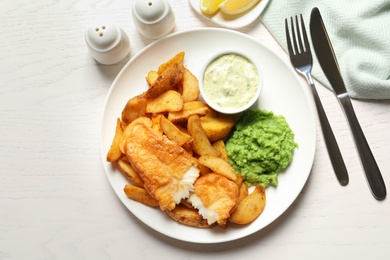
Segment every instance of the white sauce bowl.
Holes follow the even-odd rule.
[[[263,83],[262,73],[258,62],[254,59],[249,59],[250,55],[242,51],[233,50],[229,51],[225,50],[216,54],[206,61],[200,72],[199,81],[199,87],[203,99],[210,107],[219,112],[225,114],[237,114],[246,110],[252,106],[259,98]],[[220,83],[219,87],[215,87],[209,92],[205,87],[205,83],[206,73],[209,66],[211,64],[216,60],[230,54],[234,54],[242,57],[251,63],[257,71],[258,80],[257,84],[252,88],[255,88],[250,97],[245,97],[248,93],[245,84],[235,84],[228,86],[224,83],[223,87]],[[230,105],[220,105],[214,100],[223,98],[225,100],[231,99]],[[233,71],[238,69],[237,73],[247,77],[248,71],[243,68],[233,67]],[[235,72],[229,73],[225,76],[217,77],[222,81],[232,76]],[[230,83],[236,82],[234,79],[230,78]],[[241,101],[245,103],[238,105]],[[215,78],[217,74],[214,74],[214,80]],[[211,92],[214,92],[212,95]],[[243,101],[243,99],[247,101]]]

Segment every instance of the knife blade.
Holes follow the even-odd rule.
[[[310,29],[313,46],[318,60],[323,71],[334,91],[343,109],[349,123],[354,139],[366,176],[370,188],[373,195],[377,200],[381,200],[385,199],[387,194],[386,187],[379,168],[372,153],[364,134],[358,121],[349,96],[344,83],[338,63],[337,59],[320,13],[319,9],[315,7],[312,10],[310,20]]]

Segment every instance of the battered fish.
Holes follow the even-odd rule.
[[[194,185],[194,193],[189,196],[188,201],[197,209],[204,219],[207,219],[209,225],[217,222],[220,226],[225,227],[230,214],[236,207],[238,199],[238,186],[232,181],[221,175],[214,173],[210,173],[205,175],[204,175],[197,179]]]
[[[183,199],[187,198],[193,190],[193,185],[195,181],[199,176],[199,170],[197,166],[197,160],[189,155],[186,151],[175,142],[168,139],[166,136],[158,134],[150,127],[140,122],[132,125],[132,129],[126,138],[125,151],[129,161],[133,167],[144,181],[144,188],[148,191],[150,195],[158,200],[161,210],[172,210]]]

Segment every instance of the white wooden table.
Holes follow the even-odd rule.
[[[211,245],[193,244],[174,240],[152,230],[131,214],[119,201],[106,178],[100,155],[99,137],[103,104],[111,84],[128,59],[116,65],[106,66],[97,64],[90,55],[84,41],[84,29],[98,18],[110,19],[125,30],[131,41],[131,57],[152,41],[142,38],[135,29],[131,17],[131,0],[77,1],[25,1],[3,0],[0,4],[0,241],[0,259],[161,259],[268,259],[372,259],[390,254],[390,209],[389,198],[378,203],[371,195],[346,119],[333,93],[317,83],[319,92],[349,170],[350,182],[346,187],[340,186],[335,177],[328,157],[317,117],[317,148],[313,167],[305,188],[291,207],[279,218],[266,228],[248,237],[232,242]],[[358,118],[386,182],[390,186],[390,101],[359,101],[353,100]],[[203,27],[219,27],[195,14],[186,0],[170,0],[176,15],[176,32]],[[255,37],[287,61],[288,56],[258,20],[239,31]]]

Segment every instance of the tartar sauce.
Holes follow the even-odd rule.
[[[244,106],[253,98],[259,86],[259,75],[256,66],[248,59],[240,55],[232,53],[230,53],[218,57],[209,64],[205,71],[203,78],[203,85],[204,91],[210,101],[220,108],[235,108]]]

